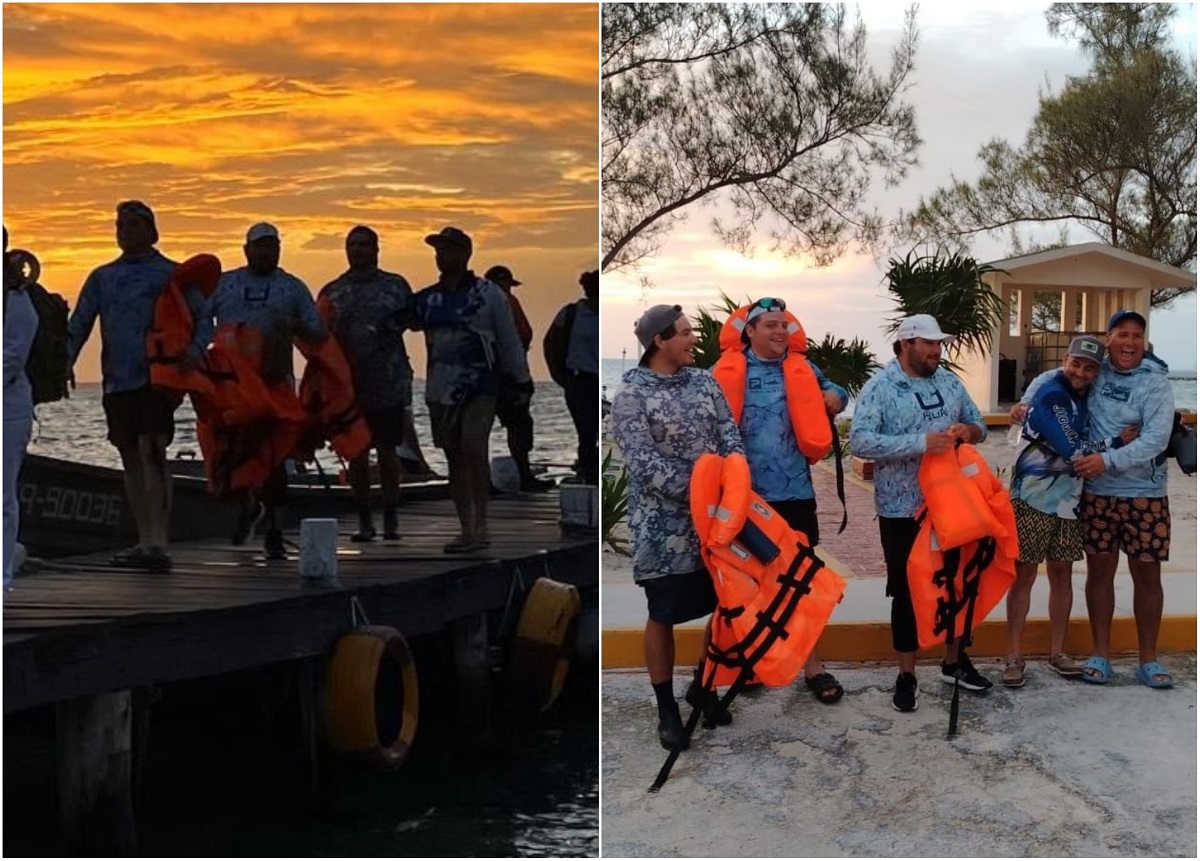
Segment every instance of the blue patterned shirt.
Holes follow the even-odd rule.
[[[746,395],[739,429],[746,448],[754,491],[768,501],[803,500],[815,498],[808,460],[798,447],[787,404],[783,368],[783,357],[775,360],[762,359],[747,347]],[[808,361],[810,369],[815,373],[821,390],[834,392],[840,397],[843,410],[848,400],[847,392],[824,376],[814,363]],[[828,422],[827,413],[823,412],[818,416],[813,416],[813,421]]]
[[[1099,476],[1086,481],[1084,491],[1094,494],[1129,498],[1160,498],[1167,494],[1168,464],[1162,454],[1168,443],[1173,425],[1174,401],[1165,362],[1147,352],[1139,366],[1129,371],[1119,371],[1104,357],[1097,377],[1091,386],[1088,401],[1092,439],[1109,440],[1109,447],[1101,454],[1107,470]],[[1139,426],[1139,436],[1130,444],[1117,448],[1111,442],[1128,425]],[[1038,389],[1052,378],[1055,372],[1049,370],[1031,382],[1021,401],[1030,403]]]
[[[641,366],[625,373],[622,388],[613,400],[610,417],[615,441],[627,467],[629,483],[629,528],[634,554],[634,578],[637,582],[700,570],[699,539],[692,522],[688,501],[693,464],[705,453],[743,453],[742,443],[723,392],[709,372],[686,367],[671,375],[661,375]]]
[[[530,379],[525,349],[521,343],[508,299],[498,286],[467,271],[456,289],[448,289],[439,282],[418,292],[415,298],[416,320],[425,332],[428,362],[425,396],[426,403],[446,405],[462,404],[476,397],[498,395],[500,376],[504,376],[516,383],[527,383]]]
[[[946,431],[955,423],[971,423],[979,427],[985,440],[988,433],[982,416],[957,376],[940,366],[931,377],[909,377],[895,357],[865,385],[859,397],[851,424],[850,445],[854,455],[875,461],[874,481],[876,510],[880,516],[894,518],[913,517],[924,502],[917,480],[917,471],[926,448],[926,434]]]
[[[298,278],[278,267],[266,276],[252,272],[247,266],[222,274],[211,308],[217,325],[244,324],[263,333],[266,343],[262,377],[271,384],[292,375],[293,340],[296,336],[317,342],[325,337],[326,332],[317,315],[314,299],[307,286]]]
[[[177,265],[155,249],[145,254],[134,256],[124,255],[92,271],[86,280],[68,323],[68,348],[72,366],[91,333],[96,317],[100,317],[101,365],[104,393],[112,393],[135,390],[149,385],[149,371],[147,341],[153,323],[155,306]],[[203,314],[204,300],[199,291],[188,291],[187,302],[198,320]],[[198,327],[197,335],[207,344],[211,330]]]

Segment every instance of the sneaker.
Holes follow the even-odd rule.
[[[685,750],[689,748],[689,741],[686,736],[678,708],[674,704],[672,709],[665,713],[660,711],[659,717],[658,732],[661,746],[668,751]]]
[[[701,709],[706,728],[729,725],[732,721],[732,716],[728,709],[722,706],[719,697],[715,691],[708,690],[694,680],[689,686],[685,695],[685,701],[695,708]]]
[[[917,710],[919,690],[915,674],[902,672],[898,675],[893,698],[893,706],[895,710],[902,712],[911,712]]]
[[[264,553],[267,560],[286,560],[286,554],[282,532],[277,529],[269,529],[266,533],[264,539]]]
[[[947,684],[954,685],[956,681],[960,687],[969,691],[978,692],[983,692],[993,687],[993,683],[974,668],[965,652],[960,652],[960,656],[956,665],[949,665],[943,662],[941,666],[942,680]]]

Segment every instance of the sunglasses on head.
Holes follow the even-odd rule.
[[[764,297],[755,303],[755,307],[761,308],[768,311],[786,311],[786,303],[781,299],[772,298],[768,297]]]

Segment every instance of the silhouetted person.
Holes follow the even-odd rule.
[[[531,416],[531,400],[507,385],[499,391],[496,414],[507,433],[507,441],[510,453],[517,466],[520,482],[520,490],[528,492],[543,492],[553,487],[553,483],[536,478],[531,470],[530,453],[534,444],[534,422]],[[533,331],[520,303],[511,289],[523,283],[515,279],[510,269],[505,266],[493,266],[487,270],[484,277],[501,288],[507,298],[521,345],[527,353],[533,338]]]
[[[258,331],[263,335],[262,376],[266,385],[284,387],[294,392],[296,385],[293,369],[293,342],[298,337],[318,342],[328,335],[318,316],[313,298],[304,282],[279,267],[281,245],[279,232],[274,225],[264,222],[253,225],[247,232],[244,248],[247,265],[223,274],[213,300],[212,311],[218,327],[233,324],[242,324]],[[258,494],[258,501],[263,505],[267,526],[264,536],[264,553],[268,559],[284,559],[286,555],[277,510],[286,502],[287,476],[285,465],[281,462],[274,467]]]
[[[31,382],[26,372],[26,366],[38,328],[39,319],[31,299],[26,291],[24,278],[8,258],[8,230],[4,227],[3,303],[3,587],[6,592],[12,588],[15,570],[14,561],[19,529],[18,477],[30,438],[33,416],[33,395]]]
[[[416,294],[417,318],[425,333],[428,361],[425,396],[435,445],[443,449],[448,462],[450,488],[463,531],[445,546],[446,553],[471,552],[491,545],[487,527],[487,507],[490,484],[488,442],[501,385],[511,385],[517,395],[528,400],[533,389],[526,360],[507,301],[498,287],[467,269],[473,248],[470,237],[458,228],[447,227],[425,239],[435,250],[435,261],[441,276],[437,282]]]
[[[113,554],[112,564],[163,570],[171,567],[168,550],[172,481],[166,462],[166,450],[174,435],[174,413],[181,400],[179,396],[154,389],[149,383],[148,336],[153,322],[155,305],[177,265],[154,248],[159,238],[154,214],[148,205],[134,199],[117,205],[116,239],[122,253],[117,259],[94,270],[86,280],[68,324],[68,350],[72,368],[99,317],[102,341],[101,364],[104,392],[102,401],[110,440],[117,449],[123,463],[126,492],[138,532],[138,545]],[[189,306],[198,323],[183,366],[198,364],[213,333],[205,311],[205,298],[197,289],[186,292]]]
[[[543,340],[544,357],[551,376],[564,390],[565,399],[576,430],[578,441],[578,475],[584,484],[598,484],[599,454],[598,444],[600,415],[599,392],[599,328],[598,305],[599,271],[582,273],[579,282],[586,297],[562,308],[555,317]]]
[[[412,288],[402,276],[379,269],[379,237],[371,228],[359,225],[348,231],[345,248],[349,269],[322,289],[317,300],[318,314],[342,348],[352,372],[356,397],[369,428],[378,457],[380,484],[384,502],[383,523],[384,539],[398,539],[397,506],[402,468],[395,448],[404,440],[412,396],[412,371],[402,336],[411,319],[414,304]],[[349,479],[359,507],[359,530],[351,540],[371,541],[376,534],[370,505],[369,448],[348,464]]]

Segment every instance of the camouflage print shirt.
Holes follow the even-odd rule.
[[[723,455],[745,452],[722,389],[707,371],[686,367],[671,375],[661,375],[641,366],[626,373],[612,405],[611,420],[614,438],[628,469],[629,485],[629,528],[634,554],[634,579],[638,582],[700,569],[699,540],[690,516],[689,495],[692,467],[702,454],[713,452]]]
[[[318,309],[328,312],[327,320],[351,367],[356,395],[363,410],[377,411],[411,404],[412,371],[403,339],[404,330],[410,327],[414,304],[412,288],[403,277],[376,268],[368,272],[347,271],[324,287],[318,296]]]
[[[415,298],[417,324],[425,331],[428,360],[425,399],[428,404],[460,405],[476,397],[498,395],[501,376],[517,383],[529,383],[530,377],[525,351],[521,344],[508,301],[500,287],[467,271],[451,290],[439,282],[420,291]]]

